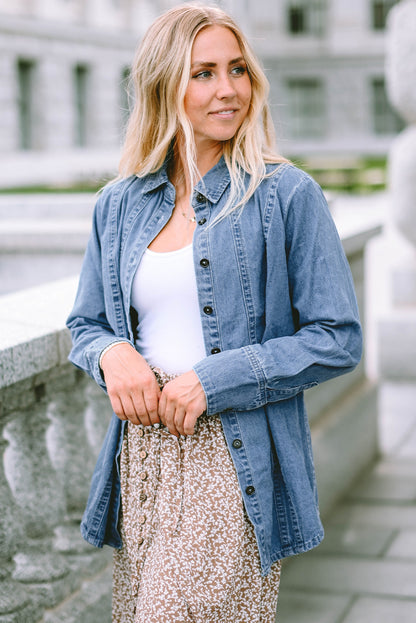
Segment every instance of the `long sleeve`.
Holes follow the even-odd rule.
[[[209,415],[229,409],[244,410],[256,408],[272,402],[289,398],[303,390],[338,375],[351,371],[360,360],[362,344],[361,329],[351,274],[341,243],[321,190],[312,179],[303,175],[287,198],[274,196],[274,207],[267,230],[268,275],[266,293],[267,316],[271,317],[281,302],[273,300],[273,274],[281,275],[282,271],[274,271],[274,247],[278,229],[284,222],[288,286],[294,329],[292,334],[273,336],[268,334],[266,321],[265,338],[262,342],[224,351],[199,362],[194,367],[206,394]],[[274,304],[268,304],[268,296]]]
[[[102,243],[101,238],[104,234],[110,194],[108,189],[99,197],[94,211],[92,229],[86,251],[80,276],[79,284],[74,306],[67,320],[67,325],[71,332],[73,347],[70,353],[69,358],[72,363],[85,371],[105,390],[105,385],[99,364],[100,355],[104,349],[112,343],[123,340],[131,343],[125,329],[120,322],[117,323],[115,318],[109,318],[110,305],[106,305],[106,291],[110,284],[104,282],[110,278],[103,276],[107,273],[103,270]]]

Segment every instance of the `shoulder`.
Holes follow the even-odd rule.
[[[266,164],[266,175],[260,186],[261,192],[266,194],[269,200],[274,203],[278,202],[282,209],[285,213],[294,199],[301,199],[306,197],[315,198],[320,201],[322,197],[322,190],[316,181],[306,172],[291,163],[283,163],[279,164]]]
[[[291,163],[274,164],[267,165],[267,174],[260,187],[263,196],[265,215],[264,214],[266,229],[277,219],[287,225],[288,220],[306,224],[310,218],[314,218],[319,214],[329,215],[327,204],[321,188],[317,182],[307,173]]]
[[[116,180],[107,184],[99,193],[95,208],[95,218],[100,225],[105,226],[106,222],[120,212],[121,205],[132,195],[137,198],[145,184],[145,179],[139,178],[135,175],[129,177]]]
[[[289,200],[295,193],[310,189],[320,191],[320,188],[316,181],[307,173],[298,167],[291,163],[282,163],[280,164],[270,164],[266,165],[266,175],[265,180],[269,189],[276,192],[282,200]]]
[[[126,178],[118,179],[109,183],[100,190],[97,204],[107,205],[117,200],[124,195],[124,194],[129,188],[136,187],[139,192],[140,186],[144,185],[144,180],[139,178],[135,174]]]

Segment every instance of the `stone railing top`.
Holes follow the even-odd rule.
[[[77,287],[78,277],[53,282],[0,297],[0,389],[66,362],[70,344],[69,332],[65,327],[65,321],[72,307]]]

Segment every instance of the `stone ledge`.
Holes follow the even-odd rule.
[[[70,253],[84,253],[91,229],[90,219],[64,219],[25,219],[24,223],[21,219],[5,220],[2,224],[2,229],[0,233],[0,243],[1,253],[23,253],[27,254],[40,252],[65,254]]]
[[[115,147],[108,147],[101,149],[94,148],[20,152],[11,152],[6,154],[0,153],[0,188],[7,188],[38,185],[69,185],[75,182],[89,182],[93,180],[101,181],[115,177],[117,173],[117,166],[120,156],[120,150]],[[22,183],[22,170],[26,172]]]
[[[73,305],[78,279],[75,277],[32,288],[12,294],[0,297],[0,323],[8,329],[0,336],[0,389],[66,362],[70,346],[70,338],[69,333],[65,326],[66,319]]]

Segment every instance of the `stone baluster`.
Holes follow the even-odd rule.
[[[12,559],[17,550],[18,546],[24,539],[24,535],[18,509],[14,501],[3,467],[3,455],[6,445],[0,430],[0,505],[1,509],[0,518],[0,621],[6,623],[17,623],[21,621],[37,621],[41,614],[40,608],[30,600],[23,586],[12,579],[14,564]],[[2,430],[2,421],[0,426]]]
[[[88,442],[84,421],[84,415],[86,408],[85,383],[82,381],[68,391],[55,392],[47,407],[47,413],[50,423],[47,433],[47,445],[52,464],[55,469],[65,495],[67,512],[68,516],[77,520],[81,517],[88,495],[90,481],[95,462],[94,457]]]
[[[5,473],[16,504],[19,509],[24,530],[25,537],[19,545],[19,550],[14,557],[15,565],[13,579],[25,584],[33,603],[45,608],[53,607],[77,588],[80,582],[69,566],[64,557],[53,551],[52,539],[54,528],[63,521],[65,510],[65,500],[61,485],[48,455],[46,444],[46,432],[49,422],[46,413],[47,404],[41,401],[25,411],[16,411],[8,415],[10,420],[5,426],[4,435],[9,444],[4,454]]]
[[[66,499],[67,516],[66,521],[55,528],[54,546],[56,550],[67,555],[74,570],[91,575],[108,565],[107,552],[95,549],[82,539],[79,526],[80,520],[85,507],[96,457],[88,439],[85,422],[86,412],[89,408],[88,387],[90,383],[83,377],[78,377],[74,384],[65,390],[53,392],[46,411],[51,424],[47,432],[47,442],[50,458],[58,476]]]

